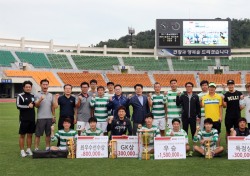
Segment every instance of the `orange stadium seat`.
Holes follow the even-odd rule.
[[[73,86],[80,86],[81,82],[85,81],[88,82],[93,79],[96,79],[98,83],[98,85],[106,86],[106,83],[103,78],[101,74],[99,73],[71,73],[60,72],[56,73],[58,74],[62,81],[66,84],[71,84]]]
[[[235,84],[241,84],[241,75],[239,74],[199,74],[200,79],[201,81],[204,80],[208,80],[210,82],[215,82],[217,84],[226,84],[227,82],[227,80],[232,79],[235,81]]]
[[[58,86],[62,86],[61,85],[57,79],[52,72],[48,71],[29,71],[13,70],[6,70],[4,71],[6,75],[6,76],[13,77],[31,77],[35,80],[37,84],[40,84],[40,81],[43,79],[48,79],[49,81],[50,86],[54,87]]]
[[[170,84],[170,80],[172,79],[176,79],[178,84],[178,86],[183,87],[184,87],[186,82],[192,82],[194,85],[195,88],[197,86],[196,83],[195,79],[194,74],[155,74],[153,75],[155,80],[155,81],[160,83],[163,86],[168,86],[169,88]]]
[[[246,74],[245,79],[246,83],[250,83],[250,74]]]
[[[108,78],[108,79],[116,84],[119,84],[125,87],[132,87],[137,84],[139,83],[143,85],[144,86],[148,87],[152,86],[152,83],[151,83],[149,78],[147,74],[114,74],[108,73],[106,74]]]

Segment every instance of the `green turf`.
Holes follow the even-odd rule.
[[[193,176],[216,175],[220,176],[225,175],[232,175],[245,176],[249,175],[249,167],[250,161],[242,160],[233,161],[231,160],[227,160],[227,155],[223,153],[222,157],[207,160],[197,155],[183,160],[152,160],[146,161],[134,159],[73,159],[75,160],[67,159],[33,159],[29,157],[25,158],[21,158],[20,156],[18,144],[18,112],[14,103],[0,103],[0,160],[0,176],[11,175],[30,175],[34,176],[41,175],[45,176],[52,175],[85,175],[93,176],[96,175],[118,175],[116,176],[124,175],[128,176],[139,175],[145,176],[146,175],[178,175]],[[225,129],[223,124],[222,126],[222,137],[222,145],[225,146]],[[42,137],[41,145],[44,147],[44,141]]]

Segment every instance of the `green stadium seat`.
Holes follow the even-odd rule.
[[[229,70],[232,71],[248,70],[249,70],[250,66],[250,57],[232,57],[232,59],[231,60],[227,58],[220,58],[221,66],[229,66]]]
[[[52,68],[63,69],[72,69],[72,67],[66,55],[54,54],[47,54],[47,56],[51,64]]]
[[[17,62],[16,61],[14,57],[11,53],[10,51],[0,51],[0,66],[5,67],[10,67],[11,65],[11,63]]]

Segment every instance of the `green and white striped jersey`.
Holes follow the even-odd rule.
[[[109,102],[109,98],[104,96],[105,97],[97,97],[93,98],[93,96],[90,103],[91,107],[94,107],[94,116],[97,120],[99,122],[106,122],[106,120],[108,116],[108,112],[107,107]]]
[[[151,98],[153,104],[152,107],[152,112],[154,116],[155,119],[158,119],[165,118],[165,110],[164,106],[166,103],[167,96],[162,95],[164,94],[158,94],[160,95],[153,94]]]
[[[144,127],[143,125],[141,129],[142,131],[145,130],[150,130],[147,132],[143,132],[142,136],[143,135],[144,135],[148,134],[149,136],[149,145],[153,145],[154,143],[154,137],[160,137],[161,135],[160,136],[160,131],[158,127],[154,125],[153,124],[151,128],[148,128],[145,124]],[[140,130],[139,128],[138,130]]]
[[[168,129],[166,132],[166,136],[171,136],[171,131],[174,135],[175,136],[184,136],[187,144],[188,144],[188,136],[185,130],[181,129],[177,132],[175,132],[171,129]]]
[[[89,129],[88,129],[84,131],[83,131],[81,135],[86,136],[103,136],[103,131],[100,129],[98,128],[97,127],[95,131],[92,131],[90,127]]]
[[[202,97],[208,93],[209,92],[201,92],[198,94],[199,98],[200,100],[201,98]],[[201,117],[205,117],[205,111],[204,107],[201,107]]]
[[[171,90],[169,90],[167,96],[167,106],[168,110],[167,115],[168,119],[181,118],[181,110],[182,110],[181,106],[176,106],[176,97],[178,92],[181,92],[178,90],[175,92],[174,92]]]
[[[211,140],[210,147],[212,147],[216,146],[216,142],[218,141],[218,131],[216,129],[212,128],[210,132],[206,132],[205,130],[200,130],[197,135],[198,136],[194,136],[193,141],[196,142],[197,142],[203,139],[205,140],[209,139]]]
[[[51,137],[51,141],[53,142],[57,140],[60,140],[60,146],[59,146],[61,150],[66,150],[67,148],[67,139],[73,138],[75,141],[77,137],[78,136],[76,131],[71,129],[69,129],[71,130],[67,132],[63,130],[59,130],[59,131],[55,133],[55,135]]]

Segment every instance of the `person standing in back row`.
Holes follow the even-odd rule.
[[[199,124],[201,116],[200,107],[200,103],[198,95],[193,93],[193,83],[189,82],[188,82],[186,83],[185,84],[186,91],[184,94],[180,95],[180,93],[177,94],[176,101],[176,105],[178,106],[182,106],[182,118],[183,128],[188,134],[188,126],[190,125],[192,137],[193,138],[196,131],[196,120]]]
[[[130,104],[133,108],[132,120],[133,122],[133,135],[136,135],[138,127],[138,125],[140,126],[144,125],[145,121],[145,115],[149,113],[150,111],[150,110],[147,97],[141,93],[143,93],[143,85],[141,84],[136,84],[134,87],[135,93],[137,93],[133,96],[129,95],[130,100],[129,101],[129,106]]]

